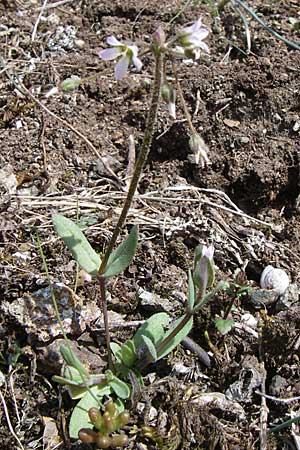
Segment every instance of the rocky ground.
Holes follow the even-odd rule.
[[[299,449],[298,424],[268,435],[266,446],[262,441],[264,430],[299,415],[299,401],[281,402],[263,398],[259,392],[283,399],[300,397],[299,356],[300,305],[299,301],[300,221],[300,52],[273,36],[245,12],[246,28],[238,11],[228,4],[215,23],[209,2],[168,0],[124,1],[69,0],[64,2],[2,1],[0,31],[1,64],[0,93],[0,153],[1,313],[1,419],[0,440],[4,449],[87,449],[91,447],[68,439],[68,421],[75,402],[51,380],[62,368],[58,350],[62,336],[53,311],[46,273],[38,248],[39,237],[69,337],[85,363],[96,372],[107,367],[102,316],[98,306],[99,288],[96,282],[85,283],[74,290],[76,267],[67,249],[54,231],[50,216],[58,212],[78,220],[95,249],[102,253],[113,231],[124,197],[129,164],[129,136],[133,134],[137,153],[142,141],[153,80],[153,61],[147,53],[143,59],[143,69],[116,83],[112,65],[99,59],[99,50],[106,47],[106,36],[114,35],[121,40],[130,40],[143,49],[158,26],[172,26],[175,31],[201,17],[211,32],[206,40],[211,55],[202,55],[199,62],[183,61],[177,68],[182,89],[195,127],[208,145],[209,164],[202,168],[190,154],[187,122],[178,102],[176,121],[169,118],[165,104],[161,106],[150,155],[139,188],[139,194],[129,214],[127,225],[139,224],[140,236],[136,258],[125,274],[114,279],[108,287],[112,339],[121,343],[133,334],[135,323],[163,310],[176,317],[183,311],[187,288],[187,269],[192,266],[194,248],[200,243],[215,245],[216,281],[228,280],[234,287],[211,302],[197,316],[191,336],[208,354],[212,364],[207,368],[192,351],[182,346],[145,373],[145,388],[137,407],[131,410],[132,421],[127,427],[130,449]],[[300,33],[290,19],[300,19],[299,1],[254,1],[250,4],[260,18],[285,38],[300,45]],[[286,270],[292,286],[280,300],[259,289],[261,272],[268,264]],[[78,76],[85,81],[75,92],[52,91],[70,76]],[[223,336],[215,326],[216,318],[230,317],[236,325]],[[252,287],[252,291],[239,296],[239,286]],[[184,12],[175,17],[187,2]],[[21,94],[20,83],[27,89]]]

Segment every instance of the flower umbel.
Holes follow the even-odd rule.
[[[99,53],[100,58],[107,61],[116,59],[118,60],[115,66],[115,70],[114,72],[116,80],[120,80],[125,76],[127,71],[130,64],[134,65],[137,71],[141,70],[142,64],[141,60],[138,57],[138,47],[135,45],[127,45],[122,43],[113,36],[110,36],[107,38],[107,42],[112,48],[101,50]]]
[[[209,54],[209,49],[206,43],[202,41],[208,36],[209,32],[205,27],[202,27],[202,20],[200,17],[194,24],[188,27],[183,28],[177,35],[177,39],[176,40],[179,45],[175,50],[182,54],[186,54],[186,56],[192,56],[196,59],[199,58],[200,50],[202,50]]]

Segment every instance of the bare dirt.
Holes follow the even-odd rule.
[[[300,396],[299,357],[300,306],[299,300],[300,222],[300,53],[275,38],[248,16],[252,50],[247,54],[245,27],[237,12],[227,5],[216,29],[209,5],[195,0],[173,24],[175,30],[201,17],[211,32],[207,40],[211,53],[202,57],[200,62],[178,65],[179,78],[195,126],[209,147],[209,165],[203,168],[193,162],[188,147],[189,131],[178,101],[176,122],[169,119],[166,108],[162,104],[148,162],[139,187],[139,195],[130,212],[127,225],[140,224],[140,244],[134,261],[126,273],[109,284],[109,309],[122,315],[124,321],[142,320],[154,312],[166,310],[176,317],[183,311],[187,285],[187,269],[192,266],[194,248],[200,243],[214,244],[215,249],[216,279],[233,281],[236,269],[242,269],[243,283],[257,289],[261,272],[269,264],[286,270],[293,285],[293,294],[281,304],[255,304],[251,294],[239,297],[236,290],[218,297],[198,315],[191,337],[209,353],[212,366],[206,367],[183,346],[151,370],[140,402],[146,409],[133,409],[129,449],[260,449],[262,398],[257,392],[265,385],[266,393],[281,398]],[[112,232],[122,205],[128,160],[128,136],[133,133],[137,152],[142,140],[153,77],[151,56],[145,55],[143,70],[117,83],[113,78],[112,65],[99,60],[98,53],[109,35],[134,42],[143,49],[158,25],[166,26],[183,5],[178,1],[70,1],[55,7],[48,3],[34,35],[34,27],[38,18],[40,1],[1,1],[0,48],[8,71],[0,69],[0,153],[1,315],[1,418],[0,441],[4,450],[20,448],[12,432],[16,434],[25,449],[87,449],[91,447],[68,440],[67,424],[74,402],[50,380],[60,367],[57,351],[58,331],[44,338],[43,314],[31,322],[19,305],[36,310],[41,289],[47,289],[48,282],[37,245],[37,234],[41,241],[52,282],[73,288],[76,268],[67,250],[54,232],[50,217],[57,211],[75,219],[77,215],[95,249],[102,253]],[[94,315],[99,289],[93,282],[78,288],[76,298],[69,297],[75,311],[85,311],[80,327],[70,327],[69,336],[81,351],[85,363],[98,370],[106,364],[103,332]],[[300,42],[300,32],[292,29],[289,18],[299,18],[300,8],[297,0],[263,2],[253,1],[251,5],[268,25],[293,42]],[[299,402],[281,403],[267,400],[267,428],[299,414]],[[267,449],[296,449],[291,427],[268,436]],[[73,74],[87,80],[74,93],[47,95],[51,89]],[[215,317],[222,317],[228,309],[237,326],[223,337],[214,326]],[[51,417],[59,433],[52,447],[47,440],[45,419]],[[137,293],[142,289],[160,297],[153,305],[143,301]],[[123,342],[134,330],[128,329],[112,333],[114,341]],[[11,80],[22,83],[34,97],[22,95]],[[258,322],[250,326],[243,322],[246,313]],[[204,401],[203,393],[217,393],[220,397]],[[147,435],[144,426],[153,427]],[[228,400],[234,390],[234,400]]]

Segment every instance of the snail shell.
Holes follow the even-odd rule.
[[[287,289],[289,285],[289,278],[286,272],[282,269],[275,268],[269,264],[263,271],[261,275],[260,282],[261,288],[266,289],[271,289],[275,291],[277,295],[282,295]]]

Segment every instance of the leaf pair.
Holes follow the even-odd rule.
[[[101,259],[97,252],[92,248],[89,242],[82,232],[79,226],[71,220],[64,216],[58,214],[53,217],[53,223],[56,231],[63,240],[70,251],[73,257],[82,269],[92,276],[97,276],[101,265]],[[131,230],[131,231],[126,240],[113,251],[109,257],[103,276],[108,278],[119,274],[127,268],[133,259],[136,250],[138,239],[138,230],[135,225]]]

